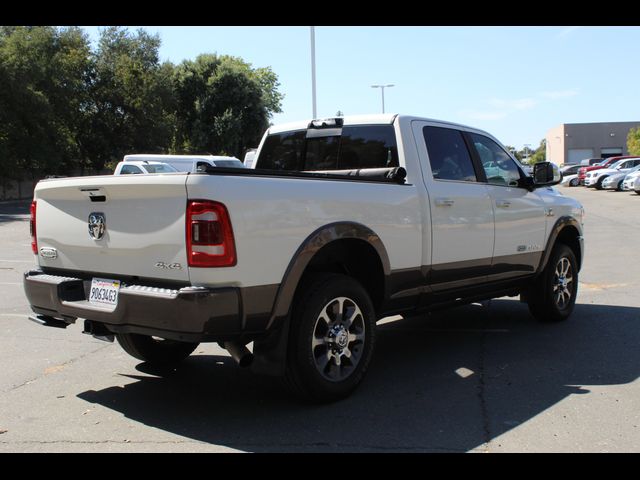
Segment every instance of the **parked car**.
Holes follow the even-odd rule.
[[[362,381],[374,355],[377,320],[392,314],[411,314],[503,296],[520,296],[534,317],[546,323],[566,320],[574,310],[583,255],[583,208],[579,202],[551,188],[562,178],[556,165],[546,162],[536,163],[533,177],[526,175],[497,139],[480,129],[419,117],[385,114],[318,120],[268,128],[257,153],[255,169],[208,169],[201,173],[143,176],[109,176],[43,180],[37,184],[31,209],[31,247],[37,267],[25,273],[23,283],[34,322],[63,329],[83,318],[85,332],[106,341],[116,340],[128,354],[151,365],[173,365],[187,358],[203,342],[219,342],[241,366],[251,365],[255,372],[281,376],[294,394],[313,401],[334,401],[348,396]],[[494,163],[500,168],[488,178],[484,166]],[[90,201],[77,190],[101,193]],[[253,341],[253,353],[245,346]]]
[[[255,158],[257,150],[257,148],[253,148],[248,150],[245,154],[243,161],[244,166],[247,168],[252,168]]]
[[[243,163],[235,157],[207,155],[172,155],[138,154],[125,155],[123,162],[139,161],[143,160],[152,161],[160,161],[171,165],[181,172],[196,172],[200,169],[205,169],[209,167],[240,168],[244,168]]]
[[[622,183],[622,190],[625,191],[632,191],[634,190],[634,186],[637,178],[640,177],[640,169],[637,169],[627,174]]]
[[[572,175],[577,175],[578,171],[581,167],[581,165],[577,164],[573,164],[571,165],[567,165],[560,167],[560,171],[564,177]]]
[[[636,166],[627,172],[613,173],[604,178],[602,182],[602,189],[609,190],[622,190],[622,185],[625,179],[630,175],[634,175],[640,171],[640,165]]]
[[[584,185],[586,180],[586,174],[592,171],[610,167],[617,162],[623,159],[635,158],[631,156],[617,156],[615,157],[610,157],[597,164],[592,166],[588,166],[580,168],[578,173],[579,177],[578,177],[581,185]]]
[[[134,161],[124,162],[118,162],[113,175],[138,174],[172,173],[178,172],[178,170],[172,166],[166,163],[154,161]]]
[[[640,195],[640,175],[635,178],[634,188],[635,193]]]
[[[605,159],[601,158],[590,158],[588,159],[584,159],[580,161],[580,165],[583,166],[592,166],[601,163]]]
[[[578,174],[575,174],[571,175],[564,176],[564,174],[562,178],[561,185],[564,186],[575,187],[579,185]]]
[[[603,168],[588,172],[585,178],[585,186],[590,187],[594,187],[597,189],[602,189],[602,182],[609,176],[613,174],[623,173],[625,174],[630,172],[635,167],[640,164],[640,158],[629,158],[625,159],[619,160],[607,168]]]

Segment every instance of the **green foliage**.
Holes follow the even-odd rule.
[[[185,61],[177,66],[159,60],[160,38],[142,30],[132,33],[122,27],[110,27],[102,30],[97,48],[92,51],[87,35],[77,27],[2,27],[0,31],[0,164],[4,176],[18,178],[28,171],[31,175],[66,174],[87,168],[99,170],[120,160],[127,153],[205,152],[240,156],[245,149],[257,145],[273,113],[281,112],[282,95],[278,90],[278,76],[269,68],[256,68],[236,57],[202,54],[194,61]]]
[[[91,115],[83,134],[86,156],[91,159],[94,168],[101,169],[105,164],[119,161],[126,153],[164,153],[169,149],[172,132],[172,112],[173,108],[172,87],[173,70],[171,64],[160,65],[158,54],[160,39],[140,29],[135,36],[126,29],[111,27],[102,31],[97,52],[93,57],[90,88],[91,100]]]
[[[268,121],[273,112],[280,112],[281,95],[277,90],[278,83],[276,75],[268,68],[252,69],[249,64],[236,57],[205,54],[199,56],[193,61],[184,61],[175,68],[174,91],[177,104],[176,109],[176,128],[173,146],[174,152],[224,154],[240,156],[246,148],[257,145],[263,132],[268,126]]]
[[[531,165],[537,163],[546,161],[546,140],[542,139],[539,146],[535,151],[530,157],[528,163]]]
[[[521,161],[523,157],[523,154],[515,149],[515,147],[509,145],[505,145],[506,149],[514,155],[517,159],[517,160]]]
[[[627,137],[627,146],[629,155],[640,155],[640,127],[636,127],[631,129],[630,130]]]
[[[87,103],[87,93],[86,76],[89,64],[89,44],[86,36],[79,28],[29,27],[4,27],[0,33],[0,160],[4,175],[16,178],[23,172],[34,174],[39,171],[50,173],[62,173],[76,165],[80,152],[77,141],[78,131],[83,122],[82,113]]]

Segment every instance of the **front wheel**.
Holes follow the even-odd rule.
[[[330,402],[345,398],[357,387],[364,377],[372,357],[375,338],[375,311],[369,295],[359,282],[348,276],[336,274],[317,274],[307,280],[294,305],[285,377],[285,384],[291,392],[303,400],[317,402]]]
[[[567,319],[571,314],[574,308],[578,287],[578,274],[577,261],[574,253],[567,245],[559,243],[554,248],[546,267],[530,288],[528,298],[528,304],[530,311],[535,318],[542,322],[557,322]]]
[[[158,338],[146,335],[130,333],[121,333],[116,335],[116,339],[121,346],[129,355],[154,365],[163,366],[168,366],[176,364],[185,359],[198,347],[199,343],[191,343]]]
[[[569,180],[569,186],[574,187],[579,185],[579,180],[576,178]]]

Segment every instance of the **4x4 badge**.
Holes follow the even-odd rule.
[[[88,222],[88,229],[90,237],[95,240],[99,240],[103,238],[106,228],[106,221],[104,213],[94,212],[89,215]]]

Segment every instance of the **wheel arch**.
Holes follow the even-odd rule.
[[[390,274],[390,264],[386,249],[379,236],[367,226],[354,222],[336,222],[319,228],[309,235],[298,248],[288,266],[275,299],[273,311],[267,328],[271,327],[274,322],[287,316],[289,312],[297,291],[305,274],[310,271],[321,271],[345,273],[359,280],[372,297],[372,300],[377,309],[382,304],[385,290],[385,278]]]
[[[575,254],[578,265],[578,270],[580,270],[583,259],[583,239],[579,222],[574,217],[564,216],[557,220],[551,232],[543,255],[537,270],[537,274],[541,273],[547,265],[553,249],[556,243],[560,242],[567,245]]]

